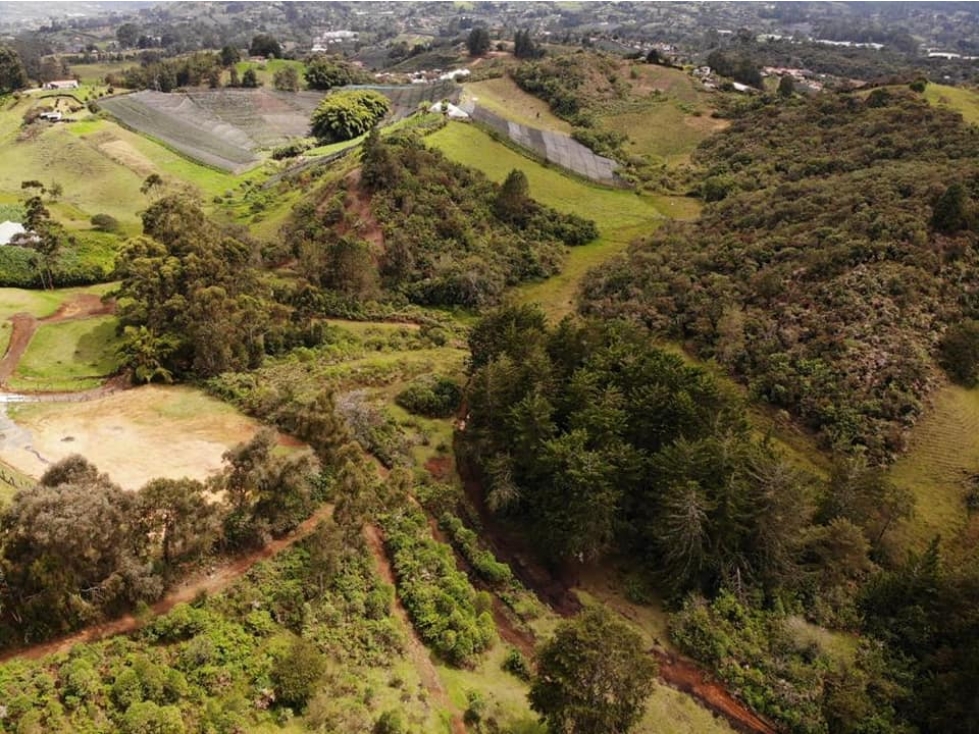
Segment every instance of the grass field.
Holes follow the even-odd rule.
[[[49,291],[37,291],[13,288],[0,288],[0,357],[6,352],[12,327],[7,319],[18,313],[28,313],[37,318],[43,318],[52,315],[66,300],[79,293],[94,293],[100,296],[112,288],[112,283],[82,288],[61,289]]]
[[[153,477],[179,478],[185,476],[202,479],[221,467],[221,455],[234,444],[251,439],[258,425],[226,404],[188,387],[145,386],[89,401],[69,404],[51,403],[18,404],[7,408],[16,424],[29,434],[30,446],[18,445],[10,446],[0,438],[0,458],[25,474],[38,477],[49,463],[73,453],[83,454],[124,488],[134,490]]]
[[[928,84],[925,90],[925,97],[931,104],[949,107],[961,113],[965,122],[973,124],[979,124],[979,92],[973,89],[934,84]]]
[[[464,98],[473,100],[481,106],[498,115],[512,121],[535,128],[570,134],[572,125],[553,114],[546,102],[521,90],[508,75],[499,78],[466,84],[464,88]]]
[[[892,466],[890,476],[894,483],[911,491],[916,499],[915,515],[896,528],[890,540],[902,558],[904,549],[920,551],[937,535],[948,541],[966,525],[967,515],[964,501],[967,474],[979,473],[979,389],[970,390],[950,384],[934,396],[932,408],[914,429],[909,451]]]
[[[110,315],[95,318],[47,324],[42,324],[34,335],[14,374],[8,382],[13,390],[40,390],[51,391],[93,388],[101,383],[104,377],[113,373],[121,366],[117,350],[119,338],[116,334],[117,320]]]
[[[136,58],[121,62],[109,63],[76,64],[71,66],[72,73],[78,76],[83,84],[94,85],[99,84],[103,84],[106,76],[110,74],[120,74],[124,69],[139,65],[139,60]]]
[[[602,118],[604,126],[611,130],[627,135],[629,139],[625,146],[626,153],[647,156],[654,162],[662,161],[671,166],[687,161],[691,152],[700,142],[727,125],[726,121],[715,119],[703,114],[694,115],[680,108],[672,99],[666,98],[651,102],[641,111],[628,112]]]

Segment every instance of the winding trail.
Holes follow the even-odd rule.
[[[115,302],[103,302],[98,295],[87,293],[79,293],[66,301],[50,316],[39,319],[25,312],[15,314],[8,319],[12,325],[12,332],[6,352],[0,362],[0,390],[6,392],[6,382],[14,373],[30,342],[40,325],[88,318],[113,313]]]
[[[210,570],[187,578],[150,607],[154,616],[164,614],[180,603],[189,603],[202,594],[213,594],[221,592],[235,582],[257,563],[267,559],[288,548],[311,534],[321,522],[331,517],[334,509],[332,504],[322,506],[288,535],[275,539],[260,549],[246,555],[236,557],[214,567]],[[88,627],[74,634],[47,642],[7,652],[0,656],[0,663],[15,659],[36,659],[68,651],[77,644],[94,642],[138,630],[144,622],[130,614],[116,619]]]
[[[534,560],[535,554],[519,539],[506,532],[489,512],[482,501],[482,491],[480,485],[464,467],[459,467],[467,496],[478,513],[483,531],[480,536],[497,557],[508,564],[522,584],[532,591],[557,614],[566,618],[575,616],[583,606],[571,589],[571,584],[549,572]],[[690,659],[656,647],[647,652],[657,660],[659,677],[668,685],[690,696],[714,714],[721,716],[737,731],[747,734],[781,734],[777,728],[751,710],[731,693],[722,682],[713,680],[709,674]],[[530,634],[510,625],[508,630],[511,634],[525,638],[524,645],[534,645],[534,640]]]

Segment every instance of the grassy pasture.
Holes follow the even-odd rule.
[[[9,383],[14,390],[39,390],[84,389],[98,386],[104,377],[118,370],[120,362],[117,352],[120,340],[116,333],[117,320],[109,315],[89,319],[43,324],[38,328]]]
[[[524,91],[508,76],[466,84],[464,94],[466,98],[476,101],[479,105],[504,118],[530,127],[569,134],[571,133],[571,125],[553,114],[546,102]]]
[[[950,384],[934,395],[932,408],[916,426],[912,435],[910,449],[891,468],[890,477],[894,483],[911,491],[916,499],[915,515],[895,529],[890,540],[902,557],[905,548],[921,552],[938,533],[945,539],[953,538],[965,525],[968,518],[964,502],[967,474],[979,473],[979,389],[967,389]]]
[[[979,124],[979,92],[973,89],[962,87],[957,87],[935,84],[928,84],[925,90],[924,96],[932,105],[948,107],[961,113],[965,122],[973,124]]]
[[[127,61],[117,62],[104,62],[88,64],[76,64],[71,66],[72,73],[78,76],[83,84],[92,85],[104,85],[105,77],[111,74],[119,74],[126,69],[138,65],[139,61],[136,57]]]
[[[671,166],[688,160],[691,151],[702,141],[725,126],[727,121],[714,119],[706,115],[696,116],[680,108],[674,100],[668,98],[652,99],[641,111],[631,111],[602,118],[603,125],[610,130],[627,135],[629,139],[624,148],[629,154],[647,156],[654,161],[660,160]]]

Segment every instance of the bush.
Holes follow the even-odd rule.
[[[109,215],[100,213],[93,216],[90,221],[91,225],[96,229],[103,232],[113,233],[118,231],[119,227],[119,222],[113,217]]]
[[[495,626],[490,612],[477,610],[477,595],[465,574],[457,570],[451,550],[432,538],[424,515],[416,510],[405,510],[382,519],[386,546],[392,558],[400,596],[415,627],[424,642],[452,666],[471,666],[479,654],[490,647],[495,637]]]
[[[510,648],[501,666],[503,670],[524,681],[529,681],[531,676],[530,666],[522,653],[517,648]]]
[[[439,523],[441,528],[447,532],[452,540],[454,546],[458,548],[477,574],[490,584],[499,586],[508,585],[513,582],[512,572],[508,565],[497,560],[492,552],[479,547],[477,534],[466,527],[459,518],[447,511],[441,517]]]
[[[429,375],[415,380],[404,390],[396,396],[395,403],[412,413],[433,418],[446,418],[451,416],[459,406],[462,396],[461,390],[457,384],[448,378]]]
[[[390,108],[389,100],[382,94],[373,90],[353,90],[340,92],[327,96],[318,106],[312,115],[312,132],[317,139],[326,143],[349,140],[367,132],[387,114]]]

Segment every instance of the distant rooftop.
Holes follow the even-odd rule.
[[[19,223],[10,221],[5,221],[0,224],[0,245],[8,245],[15,235],[23,233],[27,230]]]

